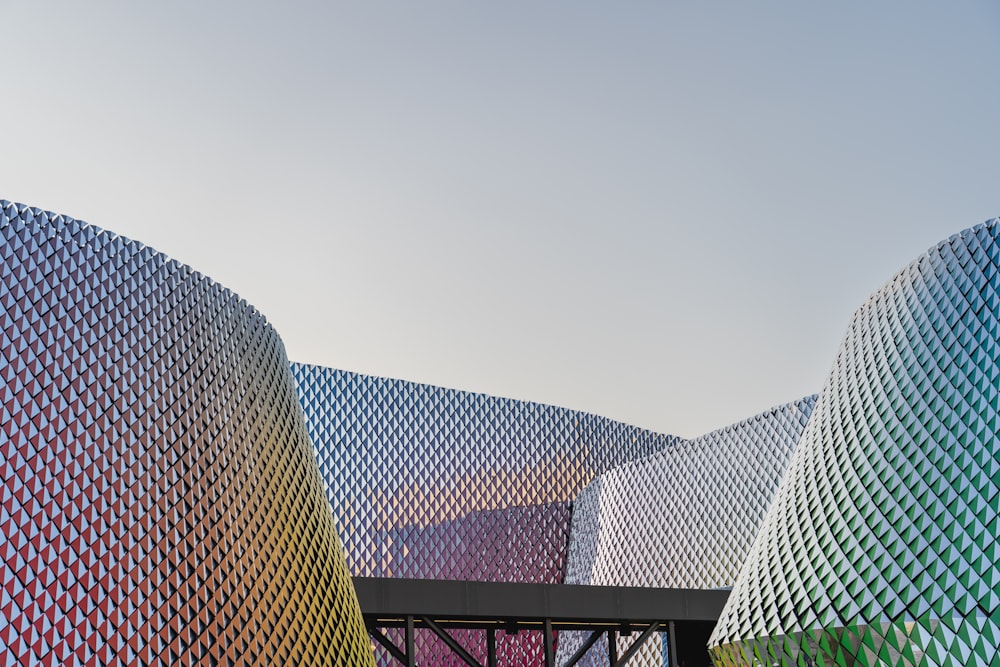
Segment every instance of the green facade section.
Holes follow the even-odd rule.
[[[1000,224],[995,219],[942,242],[899,272],[855,313],[815,410],[713,636],[710,649],[716,665],[818,665],[863,666],[1000,665],[1000,438]]]

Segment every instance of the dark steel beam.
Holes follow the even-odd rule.
[[[671,620],[668,625],[669,634],[668,639],[669,663],[669,667],[678,667],[677,647],[676,643],[675,622]]]
[[[629,647],[614,667],[624,667],[628,662],[638,651],[647,640],[659,627],[659,622],[653,622]]]
[[[391,640],[387,637],[376,627],[368,627],[368,632],[371,637],[382,646],[395,658],[402,664],[407,666],[411,664],[408,660],[407,656],[394,645]]]
[[[429,617],[438,621],[449,620],[491,624],[501,621],[535,621],[541,623],[548,618],[557,626],[575,623],[586,625],[609,623],[645,626],[654,621],[717,621],[729,594],[729,590],[703,590],[509,583],[401,579],[355,578],[354,582],[363,614],[367,617],[394,618],[402,619],[409,615]]]
[[[487,652],[487,667],[497,667],[496,646],[496,628],[492,627],[486,630]]]
[[[578,650],[573,654],[564,667],[574,667],[598,640],[603,633],[602,631],[593,631],[590,636]]]
[[[554,639],[551,619],[545,619],[543,623],[543,637],[544,651],[545,667],[555,667]]]
[[[414,619],[412,615],[408,615],[406,618],[404,634],[405,648],[406,656],[407,660],[405,664],[409,667],[415,667],[415,651],[414,628]]]
[[[729,590],[656,589],[648,588],[395,579],[354,578],[354,582],[366,624],[373,638],[406,667],[415,667],[414,628],[429,628],[462,660],[473,667],[481,667],[477,661],[446,629],[485,629],[487,667],[496,667],[496,631],[539,631],[543,633],[544,665],[554,667],[554,631],[589,630],[592,634],[565,667],[573,667],[602,634],[607,633],[609,646],[608,655],[612,667],[621,667],[631,659],[652,634],[665,627],[669,633],[670,663],[677,665],[676,631],[716,622],[729,595]],[[616,637],[619,633],[628,634],[634,629],[644,631],[619,660]],[[404,628],[405,652],[396,647],[378,628]]]
[[[482,667],[479,662],[469,654],[450,634],[435,623],[429,618],[425,617],[421,617],[421,621],[429,628],[443,641],[448,645],[450,649],[471,667]]]

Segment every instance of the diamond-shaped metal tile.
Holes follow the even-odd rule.
[[[556,583],[563,580],[569,531],[570,503],[593,477],[615,466],[659,451],[677,439],[579,411],[294,363],[293,370],[310,434],[313,438],[352,574],[362,576]],[[539,634],[523,633],[505,639],[498,650],[504,664],[534,664],[542,654]],[[432,635],[418,630],[419,664],[452,665],[458,659]],[[472,653],[485,660],[482,632],[463,634]]]
[[[947,239],[900,271],[855,313],[812,417],[712,638],[714,660],[719,665],[796,664],[855,665],[1000,665],[1000,545],[1000,446],[1000,336],[1000,222],[993,220]]]
[[[578,584],[680,588],[721,588],[734,583],[813,408],[817,397],[808,397],[691,440],[679,440],[652,456],[625,464],[600,475],[580,495],[574,504],[566,583]],[[651,666],[666,664],[667,649],[664,634],[650,638],[630,664]],[[561,634],[557,664],[565,663],[583,643],[589,633],[569,632]],[[579,664],[601,666],[608,664],[607,639],[603,637]],[[634,637],[620,640],[619,655],[623,653]]]
[[[67,217],[3,201],[0,205],[0,532],[0,664],[297,664],[366,665],[372,656],[280,340],[259,312],[228,290],[147,247]]]

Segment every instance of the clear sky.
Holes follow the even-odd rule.
[[[69,3],[1,1],[0,197],[75,216],[155,247],[237,291],[270,318],[295,360],[587,410],[664,432],[693,436],[821,389],[852,311],[896,270],[942,238],[1000,213],[1000,10],[994,2],[494,2],[458,1]]]

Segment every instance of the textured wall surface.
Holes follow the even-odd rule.
[[[0,664],[371,664],[371,652],[279,338],[257,311],[226,289],[149,248],[75,220],[0,201],[0,475],[1,479]]]
[[[814,412],[712,638],[714,657],[718,665],[1000,665],[1000,445],[1000,321],[1000,224],[994,220],[951,237],[900,271],[856,312]]]
[[[569,502],[598,474],[623,463],[653,454],[677,439],[578,411],[295,363],[293,369],[309,430],[315,444],[352,573],[359,576],[408,577],[518,582],[557,583],[563,580],[569,533]],[[538,633],[522,633],[506,640],[498,649],[504,664],[527,664],[542,654]],[[420,660],[438,664],[459,664],[432,636],[418,632]],[[486,660],[480,632],[463,635],[473,653]]]
[[[574,504],[566,583],[578,584],[692,588],[719,588],[733,585],[815,404],[816,397],[807,397],[691,440],[681,441],[647,458],[625,464],[601,475],[583,491]],[[649,665],[665,664],[663,637],[652,637],[632,662]],[[557,663],[566,662],[586,637],[586,633],[562,633]],[[607,643],[592,648],[583,664],[607,665]],[[622,654],[629,641],[623,640],[620,647]]]
[[[292,365],[309,432],[315,444],[352,573],[357,576],[408,577],[550,583],[560,583],[564,571],[568,530],[566,506],[594,476],[612,467],[649,455],[677,439],[574,410],[301,364]],[[547,526],[545,535],[525,533],[515,527],[540,520]],[[479,553],[469,554],[468,536],[488,524],[491,530],[476,537]],[[419,545],[427,548],[401,558],[405,545]]]

